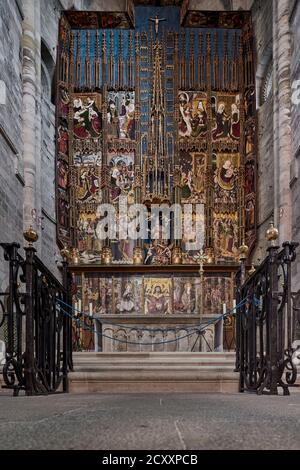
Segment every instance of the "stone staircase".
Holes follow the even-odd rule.
[[[74,353],[73,357],[74,367],[74,372],[69,374],[70,384],[70,393],[120,393],[124,392],[131,393],[172,392],[185,393],[192,392],[215,393],[229,393],[238,392],[239,374],[234,372],[235,364],[235,353],[205,353],[165,352],[161,353],[157,352],[141,353]]]

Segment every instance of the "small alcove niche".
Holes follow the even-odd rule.
[[[48,47],[42,38],[41,45],[41,77],[42,95],[43,99],[55,104],[55,87],[54,83],[55,75],[55,63],[53,58]]]

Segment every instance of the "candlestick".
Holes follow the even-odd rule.
[[[91,301],[89,304],[89,314],[91,318],[93,315],[93,305]]]
[[[236,304],[236,299],[233,299],[233,314],[235,315],[237,313]]]

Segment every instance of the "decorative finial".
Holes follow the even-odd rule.
[[[271,241],[271,246],[275,246],[275,243],[278,238],[279,234],[279,232],[277,228],[275,228],[273,220],[270,224],[269,228],[266,232],[266,238],[270,243]]]
[[[70,258],[70,251],[66,245],[65,245],[63,249],[60,252],[61,255],[65,262],[66,261]]]
[[[38,235],[36,231],[34,230],[32,226],[30,226],[23,234],[24,238],[28,243],[30,247],[34,245],[32,244],[35,243],[38,239]]]
[[[246,260],[248,256],[249,248],[245,243],[244,240],[242,244],[239,248],[239,252],[240,256],[239,255],[240,261],[242,261]]]

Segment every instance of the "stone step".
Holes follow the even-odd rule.
[[[104,393],[125,392],[130,393],[175,392],[198,392],[213,393],[238,392],[239,375],[234,373],[235,359],[235,353],[188,353],[184,352],[166,353],[153,352],[145,353],[115,353],[73,353],[74,371],[69,374],[70,384],[70,391],[74,393]]]
[[[131,354],[124,353],[123,355],[114,353],[110,354],[92,353],[83,353],[74,355],[73,360],[74,366],[77,370],[88,367],[93,368],[105,366],[111,367],[117,365],[122,365],[130,367],[140,366],[141,367],[155,366],[160,367],[164,366],[171,367],[178,365],[185,367],[190,365],[197,366],[205,366],[205,365],[217,367],[228,366],[234,369],[235,367],[235,355],[230,354],[226,355],[222,354],[193,354],[195,355],[185,354],[179,355],[175,353],[168,354],[152,353],[148,354],[142,353]]]

